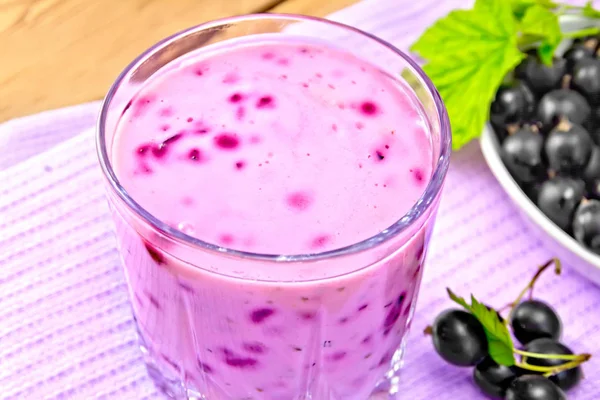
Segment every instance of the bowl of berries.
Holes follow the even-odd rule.
[[[566,51],[554,59],[552,65],[544,65],[535,54],[530,54],[514,71],[513,79],[500,87],[490,109],[490,123],[486,125],[480,141],[482,152],[492,172],[521,212],[524,221],[532,232],[555,254],[595,282],[600,283],[600,80],[599,37],[587,37],[582,39],[568,42]],[[578,23],[578,19],[572,18],[567,22]]]
[[[593,281],[600,284],[600,13],[590,2],[582,6],[546,1],[533,2],[519,1],[478,0],[471,10],[458,10],[439,20],[420,37],[411,49],[426,60],[424,68],[437,87],[449,111],[455,150],[478,136],[483,155],[493,174],[520,212],[531,233],[555,255]],[[445,47],[456,53],[454,60]],[[485,19],[487,24],[472,25]],[[443,40],[443,46],[435,45]]]

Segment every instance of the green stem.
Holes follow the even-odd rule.
[[[530,50],[535,49],[540,45],[540,39],[538,36],[525,34],[520,36],[517,42],[517,46],[522,52],[526,52]],[[566,32],[562,32],[563,38],[570,39],[574,39],[583,38],[596,35],[600,33],[600,27],[589,27],[576,31]]]
[[[570,32],[564,32],[563,35],[564,38],[572,39],[583,38],[588,36],[592,36],[597,34],[600,33],[600,28],[596,27],[589,27],[591,28],[586,28],[578,31]]]
[[[515,366],[524,370],[532,371],[534,372],[547,373],[552,371],[552,367],[545,367],[533,365],[526,363],[516,363]]]
[[[519,368],[535,372],[543,373],[547,377],[551,376],[563,371],[574,368],[580,365],[583,361],[572,361],[556,366],[538,366],[529,364],[526,362],[516,363],[515,365]]]
[[[526,363],[516,363],[515,365],[519,368],[530,371],[542,373],[546,376],[550,376],[562,371],[570,369],[576,367],[582,363],[574,360],[570,362],[566,363],[556,366],[541,366],[533,365]]]
[[[558,354],[541,354],[535,353],[514,349],[514,353],[518,354],[525,357],[540,359],[554,359],[572,361],[586,361],[590,358],[589,354],[570,355]]]
[[[516,306],[520,303],[523,298],[529,290],[529,298],[531,299],[533,296],[533,289],[535,284],[544,271],[549,267],[554,264],[555,266],[555,272],[558,276],[561,272],[561,261],[557,258],[552,258],[544,264],[538,268],[538,270],[529,283],[521,292],[513,304],[506,320],[511,322],[512,318],[512,315]]]
[[[582,10],[583,8],[584,7],[574,5],[564,4],[560,4],[557,13],[560,14],[570,10]]]
[[[560,17],[561,16],[567,13],[568,9],[569,11],[568,5],[561,5],[556,9],[555,14]]]
[[[553,371],[549,371],[544,374],[545,377],[549,377],[551,376],[559,373],[576,367],[580,365],[582,362],[575,361],[571,361],[571,362],[560,365],[552,370]]]

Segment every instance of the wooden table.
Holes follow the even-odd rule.
[[[14,117],[102,98],[109,86],[119,73],[135,56],[160,39],[185,28],[212,19],[239,14],[263,12],[297,13],[322,16],[347,6],[357,0],[73,0],[0,0],[0,122]]]

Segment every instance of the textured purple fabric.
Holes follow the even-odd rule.
[[[0,399],[163,399],[147,377],[135,340],[134,326],[102,187],[91,131],[80,134],[83,129],[93,126],[98,109],[98,102],[11,121],[0,127]],[[490,305],[500,306],[512,300],[530,277],[536,266],[552,256],[524,227],[516,210],[489,171],[475,142],[454,155],[431,247],[402,377],[402,398],[416,400],[484,399],[471,383],[471,370],[447,366],[434,352],[429,339],[420,333],[438,313],[451,305],[445,294],[446,285],[465,296],[471,292]],[[548,274],[541,281],[536,295],[554,304],[564,320],[564,341],[576,351],[595,353],[597,357],[585,367],[586,380],[569,395],[569,399],[588,400],[600,398],[600,289],[573,272],[568,269],[560,279]],[[405,49],[428,24],[454,7],[466,4],[463,0],[366,0],[332,17],[374,33]]]

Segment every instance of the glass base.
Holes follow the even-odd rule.
[[[149,376],[153,381],[156,387],[161,391],[169,398],[176,400],[254,400],[253,396],[245,399],[226,399],[217,397],[213,397],[202,393],[186,384],[184,378],[175,375],[171,371],[159,358],[155,357],[145,343],[138,329],[138,341]],[[399,387],[400,377],[407,340],[403,339],[400,348],[395,352],[391,362],[391,367],[380,382],[376,386],[371,395],[366,399],[353,399],[347,398],[341,399],[329,397],[325,398],[309,397],[303,397],[289,400],[400,400]]]

